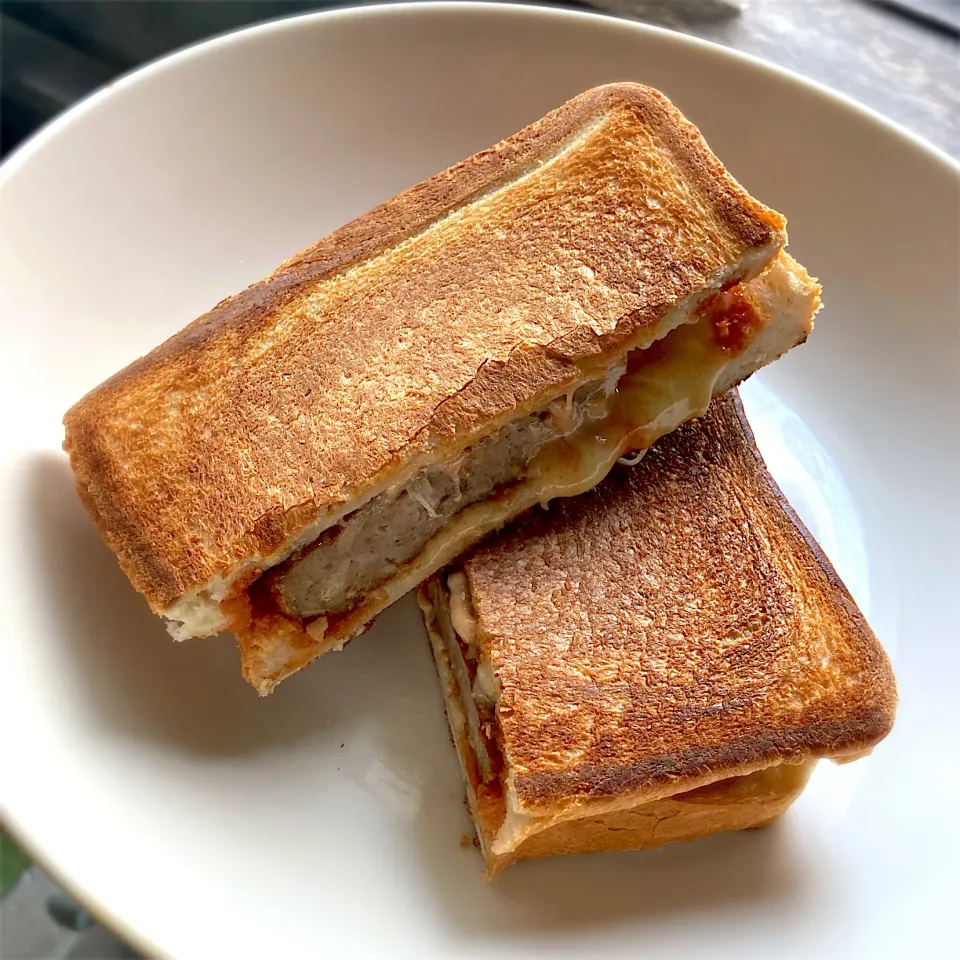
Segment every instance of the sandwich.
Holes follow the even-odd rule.
[[[888,658],[841,581],[767,472],[734,390],[715,401],[706,415],[658,441],[635,468],[618,468],[591,493],[529,513],[417,589],[443,688],[448,715],[488,876],[521,859],[608,850],[643,849],[723,831],[765,826],[781,815],[800,794],[818,758],[850,761],[868,754],[892,727],[898,694]]]
[[[662,94],[641,85],[619,84],[590,90],[511,138],[408,190],[287,260],[272,275],[224,302],[89,393],[67,413],[65,442],[81,497],[132,583],[178,640],[234,631],[245,676],[262,694],[322,653],[342,647],[383,609],[488,533],[536,503],[583,492],[598,482],[625,451],[639,450],[706,408],[710,398],[805,339],[818,287],[784,253],[785,219],[750,196],[715,158],[699,133]]]

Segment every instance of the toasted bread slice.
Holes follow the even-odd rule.
[[[784,763],[745,776],[728,778],[703,787],[666,798],[591,816],[558,822],[526,837],[515,850],[488,860],[488,876],[492,877],[505,866],[522,859],[536,859],[566,854],[655,849],[672,842],[687,841],[722,832],[766,827],[784,813],[803,791],[817,761],[807,761],[798,764]],[[494,814],[493,808],[484,803],[479,809]],[[483,832],[495,832],[495,824],[491,823]]]
[[[617,84],[588,92],[518,134],[389,201],[287,261],[272,276],[227,300],[87,395],[66,414],[66,443],[81,495],[129,578],[180,638],[210,634],[231,626],[248,634],[247,651],[255,649],[265,631],[248,632],[249,606],[232,604],[259,575],[315,543],[323,547],[342,521],[382,494],[394,499],[425,468],[454,462],[461,452],[578,389],[596,389],[624,364],[627,351],[642,349],[695,317],[707,299],[757,275],[786,243],[784,219],[749,196],[712,154],[696,129],[661,94],[645,86]],[[314,653],[345,641],[376,611],[363,606],[364,594],[392,579],[365,569],[362,589],[276,585],[277,611],[300,622],[285,644],[299,664],[317,636],[324,640]],[[291,657],[266,655],[253,681],[267,690]],[[381,571],[393,559],[380,544]],[[338,628],[335,616],[354,609]]]
[[[472,543],[535,504],[584,492],[602,479],[625,450],[643,450],[663,434],[706,410],[711,398],[805,339],[819,305],[819,286],[783,252],[759,277],[717,297],[701,319],[673,331],[649,348],[629,352],[624,368],[618,368],[601,384],[582,387],[544,411],[511,424],[467,450],[452,462],[422,470],[399,494],[392,490],[369,502],[317,542],[266,574],[230,604],[245,676],[263,693],[269,693],[277,682],[325,651],[339,648],[382,609],[445,565]],[[330,590],[359,584],[373,566],[370,587],[339,608],[288,608],[293,597],[300,603],[327,602]],[[478,479],[493,480],[487,498],[477,498],[471,490]],[[383,564],[383,543],[395,559]],[[532,453],[521,443],[524,437],[535,440]]]
[[[636,468],[618,470],[588,495],[524,515],[513,527],[464,556],[448,572],[423,584],[419,593],[444,686],[450,720],[468,783],[468,792],[490,872],[521,857],[635,845],[630,836],[607,837],[614,824],[637,823],[636,846],[671,839],[670,827],[643,834],[644,817],[684,811],[657,805],[723,781],[719,802],[736,783],[760,790],[775,806],[756,806],[757,821],[803,788],[754,776],[822,758],[853,759],[872,749],[892,728],[897,696],[888,658],[839,578],[766,470],[734,391],[713,402],[709,413],[656,443]],[[732,812],[710,821],[709,830],[754,824],[752,812],[741,824]],[[673,823],[683,836],[700,834],[696,819]]]

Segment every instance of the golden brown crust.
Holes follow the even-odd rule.
[[[655,796],[712,777],[815,757],[854,754],[882,740],[892,725],[897,698],[894,679],[885,653],[839,579],[768,475],[734,393],[713,402],[710,413],[659,441],[636,469],[618,471],[590,493],[529,515],[458,562],[467,573],[487,654],[504,688],[497,707],[501,732],[522,809],[561,815],[564,807],[611,798]]]
[[[722,780],[698,789],[623,809],[559,822],[532,834],[507,853],[498,855],[490,850],[496,831],[488,835],[486,862],[488,879],[518,860],[610,851],[656,849],[668,843],[692,840],[722,832],[765,827],[782,815],[805,788],[813,763],[796,765],[784,764],[749,775]],[[484,829],[482,821],[478,819],[478,829]]]
[[[458,753],[467,788],[467,801],[486,863],[487,879],[518,860],[570,854],[659,847],[666,843],[697,838],[723,831],[760,828],[778,818],[801,793],[817,761],[809,760],[799,764],[780,764],[741,776],[729,775],[702,786],[652,800],[640,800],[615,809],[602,809],[598,804],[587,802],[573,811],[571,817],[558,819],[549,815],[525,825],[521,837],[511,844],[498,843],[508,810],[500,778],[484,784],[467,728],[461,696],[437,620],[437,613],[429,584],[421,584],[416,593],[432,647],[445,700],[451,736]]]
[[[66,444],[84,501],[134,584],[159,611],[215,576],[228,577],[246,557],[267,558],[321,512],[336,509],[397,472],[417,454],[471,441],[494,422],[561,392],[593,356],[605,357],[652,336],[674,302],[703,292],[722,270],[752,276],[785,241],[783,219],[751,198],[726,172],[697,132],[661,94],[640,85],[622,84],[592,90],[504,142],[411,189],[291,258],[270,277],[228,300],[90,393],[66,414]]]

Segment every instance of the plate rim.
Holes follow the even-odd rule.
[[[533,2],[490,3],[483,0],[403,0],[397,3],[377,2],[282,17],[234,29],[188,45],[137,66],[83,97],[25,139],[0,164],[0,187],[37,151],[108,98],[163,71],[175,68],[182,61],[201,56],[218,47],[251,39],[255,35],[298,29],[302,22],[389,16],[403,17],[413,12],[458,11],[485,15],[551,18],[573,20],[604,21],[615,26],[657,37],[663,42],[685,45],[712,55],[722,55],[806,88],[819,96],[860,114],[863,118],[907,142],[960,178],[960,160],[883,113],[828,85],[758,56],[708,39],[598,11],[574,10]]]

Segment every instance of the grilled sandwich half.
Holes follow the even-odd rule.
[[[618,84],[589,91],[516,135],[407,191],[289,259],[272,275],[223,303],[83,397],[66,415],[66,444],[81,496],[130,579],[178,639],[235,631],[245,676],[262,694],[321,653],[341,647],[391,603],[484,535],[535,503],[582,492],[599,481],[623,452],[642,448],[705,409],[711,396],[805,339],[817,289],[799,266],[780,257],[786,238],[784,218],[748,195],[710,151],[699,133],[662,94],[641,85]]]
[[[489,875],[520,859],[596,851],[656,847],[721,831],[763,826],[780,816],[802,791],[813,766],[820,757],[844,762],[863,756],[891,730],[897,699],[895,682],[885,653],[839,578],[765,469],[734,390],[713,403],[709,413],[656,443],[636,468],[618,468],[592,492],[530,513],[421,586],[418,593],[446,698],[448,718],[466,779],[468,798]]]

